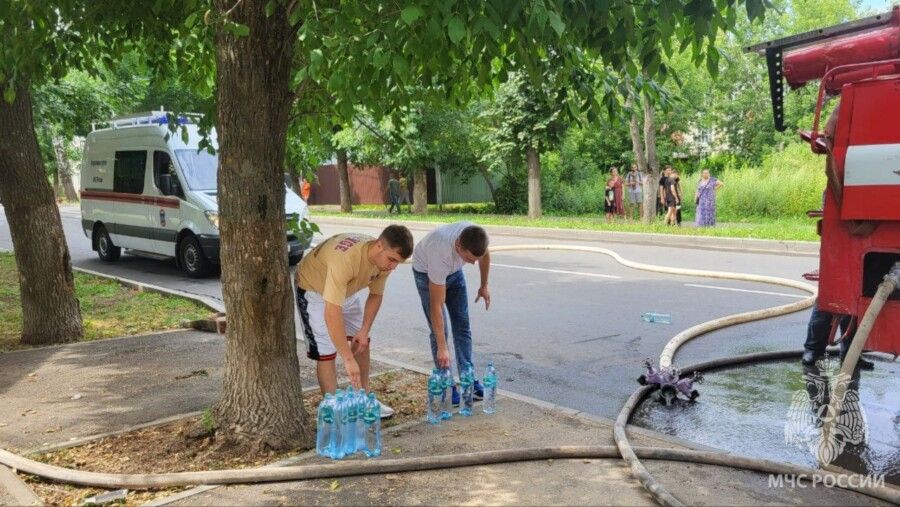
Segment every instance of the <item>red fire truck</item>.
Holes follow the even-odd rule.
[[[809,214],[820,217],[818,228],[821,237],[818,308],[832,313],[850,315],[860,322],[885,275],[900,265],[900,9],[900,5],[888,13],[752,46],[746,49],[766,55],[775,125],[779,131],[784,131],[783,102],[783,82],[795,89],[818,79],[820,83],[813,130],[799,133],[815,153],[825,155],[827,182],[822,210]],[[875,320],[864,349],[900,354],[900,290],[894,290]],[[820,121],[823,109],[829,99],[840,101],[827,121]]]

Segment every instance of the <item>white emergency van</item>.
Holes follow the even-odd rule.
[[[83,229],[102,261],[118,261],[122,248],[134,254],[159,258],[172,258],[190,277],[206,276],[219,261],[220,239],[218,227],[217,178],[218,156],[198,147],[201,138],[196,124],[188,117],[179,118],[179,124],[187,129],[187,142],[183,141],[180,129],[173,134],[169,129],[168,118],[164,111],[153,111],[113,119],[92,129],[86,139],[81,181],[81,212]],[[291,188],[286,188],[286,220],[292,217],[309,218],[306,204]],[[298,263],[309,243],[288,232],[286,236],[286,251],[291,264]],[[209,133],[209,142],[218,149],[215,130]]]

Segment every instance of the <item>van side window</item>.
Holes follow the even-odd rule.
[[[145,171],[147,155],[147,151],[118,151],[115,153],[114,174],[113,191],[116,192],[139,194],[143,193]]]
[[[178,183],[178,178],[172,160],[167,152],[159,151],[154,151],[153,160],[153,174],[154,182],[157,188],[158,189],[162,190],[162,186],[160,180],[160,176],[167,174],[171,176],[174,182]]]

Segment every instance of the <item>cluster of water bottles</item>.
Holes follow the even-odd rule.
[[[319,455],[333,459],[340,459],[361,451],[368,457],[380,456],[382,448],[380,406],[374,392],[367,393],[362,389],[356,391],[351,387],[345,391],[338,388],[335,394],[326,393],[318,408],[317,419],[317,437],[316,450]]]
[[[428,423],[437,424],[452,417],[452,391],[454,384],[452,374],[449,368],[442,369],[434,368],[428,380],[427,412],[426,419]],[[473,365],[468,362],[460,373],[460,391],[459,416],[472,416],[474,401],[475,373]],[[484,391],[482,409],[485,414],[493,414],[496,408],[497,373],[493,362],[489,362],[483,378],[482,386]]]

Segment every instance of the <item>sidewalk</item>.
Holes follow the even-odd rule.
[[[535,227],[484,225],[483,227],[492,235],[501,235],[525,237],[541,239],[610,242],[663,246],[747,252],[813,256],[819,256],[819,242],[775,240],[649,233],[605,231]],[[375,227],[384,227],[399,221],[388,218],[374,218],[319,216],[312,214],[312,220],[319,224],[342,224],[353,223]],[[412,230],[431,230],[443,222],[414,221],[398,220]]]
[[[174,332],[0,354],[0,447],[21,451],[71,442],[87,437],[206,408],[215,402],[221,386],[224,342],[221,336],[196,332]],[[568,505],[601,504],[651,505],[651,501],[620,460],[569,460],[509,464],[426,472],[339,479],[335,490],[331,480],[221,487],[177,500],[177,505],[360,504],[564,504]],[[421,422],[387,431],[384,440],[384,457],[409,457],[497,449],[554,445],[613,444],[610,423],[572,415],[501,396],[497,415],[483,415],[476,404],[476,415],[433,426]],[[692,503],[729,504],[807,503],[821,505],[874,505],[874,499],[835,489],[769,489],[766,475],[701,465],[648,461],[648,467],[671,492]],[[671,439],[653,437],[647,431],[633,433],[634,446],[673,446]],[[314,372],[311,361],[300,360],[304,388],[315,388]],[[326,462],[321,457],[307,456],[300,464]],[[375,362],[373,372],[387,371],[393,367]],[[10,500],[0,490],[0,503]]]

